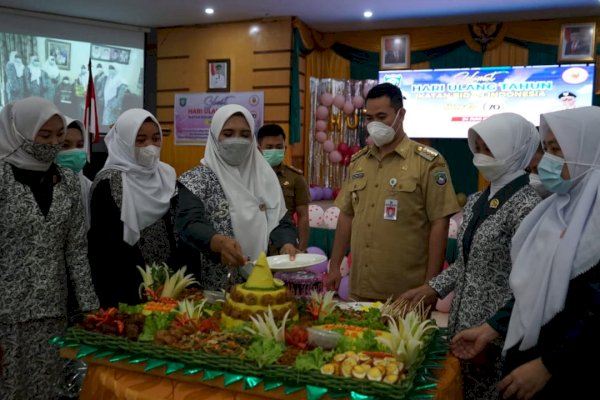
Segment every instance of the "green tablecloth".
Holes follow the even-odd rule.
[[[311,247],[311,246],[318,247],[323,250],[328,258],[330,258],[334,240],[335,234],[335,229],[317,228],[310,228],[309,235],[308,246]]]

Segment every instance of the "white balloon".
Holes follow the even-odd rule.
[[[323,226],[329,229],[335,229],[337,225],[338,217],[339,219],[340,210],[337,206],[332,206],[325,211],[323,217]]]
[[[323,208],[317,205],[313,204],[312,204],[310,205],[309,206],[309,226],[312,227],[319,227],[322,225],[323,221],[324,212]]]

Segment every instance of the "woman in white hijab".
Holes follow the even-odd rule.
[[[25,67],[20,56],[17,51],[10,51],[9,60],[6,65],[6,94],[9,102],[21,99],[25,97],[25,86],[24,69]]]
[[[543,201],[523,222],[514,236],[512,252],[513,268],[510,277],[510,285],[514,293],[514,300],[485,324],[463,332],[456,336],[453,344],[455,353],[461,357],[472,357],[483,349],[489,341],[501,335],[506,337],[504,348],[506,352],[504,371],[508,373],[498,386],[505,398],[531,399],[596,398],[598,394],[595,383],[599,372],[597,361],[600,357],[600,251],[597,240],[600,236],[600,125],[600,107],[582,107],[574,109],[542,114],[540,127],[545,153],[538,166],[540,178],[547,189],[555,193]]]
[[[93,289],[88,261],[84,219],[78,179],[72,172],[56,165],[53,161],[61,148],[65,133],[65,122],[55,105],[42,98],[32,97],[7,104],[0,112],[0,347],[3,351],[2,370],[0,374],[0,399],[54,399],[52,391],[59,377],[62,365],[57,349],[47,342],[54,337],[63,335],[67,324],[67,281],[71,284],[80,311],[90,311],[98,308],[98,301]]]
[[[510,254],[512,237],[521,222],[542,199],[528,183],[528,176],[525,171],[540,142],[536,127],[519,115],[512,113],[503,113],[492,116],[468,130],[468,140],[470,148],[474,155],[473,163],[490,184],[484,191],[473,194],[469,199],[464,209],[464,219],[458,234],[458,257],[450,267],[421,287],[407,292],[404,296],[414,301],[424,296],[428,299],[443,298],[453,290],[455,294],[451,304],[448,327],[452,335],[464,329],[481,324],[505,304],[511,297],[508,279],[511,269]],[[462,363],[465,399],[495,399],[497,395],[495,387],[501,370],[501,353],[502,343],[498,342],[491,347],[484,365],[467,362]]]
[[[152,114],[142,109],[130,109],[122,114],[106,136],[105,141],[108,151],[108,157],[103,168],[94,179],[90,197],[89,257],[94,282],[102,307],[117,306],[119,302],[137,305],[141,300],[138,295],[138,287],[142,278],[136,267],[163,262],[176,270],[174,230],[173,226],[176,173],[171,166],[160,161],[160,153],[163,135],[159,123]]]
[[[225,286],[228,273],[227,267],[242,267],[250,260],[256,260],[261,251],[267,251],[270,241],[280,252],[296,256],[296,234],[293,222],[287,217],[284,199],[277,177],[258,149],[254,134],[254,120],[249,111],[240,105],[226,105],[217,110],[213,117],[204,157],[200,165],[184,173],[179,179],[179,199],[176,226],[190,261],[186,264],[202,262],[202,273],[198,280],[204,289],[218,290]]]

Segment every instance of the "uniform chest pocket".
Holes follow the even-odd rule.
[[[399,192],[413,192],[415,191],[417,186],[417,182],[414,180],[407,180],[405,181],[399,181],[397,185],[395,186],[393,190]]]
[[[290,187],[284,187],[283,189],[283,193],[284,197],[289,198],[293,198],[294,196],[294,189]]]
[[[366,177],[361,179],[350,182],[350,191],[352,203],[353,209],[354,207],[355,212],[361,209],[364,205],[366,201],[366,193],[367,181]]]

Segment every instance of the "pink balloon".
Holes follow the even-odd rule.
[[[358,95],[352,99],[352,104],[353,104],[355,108],[359,109],[363,107],[364,103],[364,99],[362,96]]]
[[[327,139],[327,135],[326,133],[322,131],[317,131],[315,135],[316,139],[319,143],[324,143]]]
[[[329,113],[329,111],[327,107],[320,105],[322,106],[317,107],[316,111],[316,115],[317,119],[322,120],[326,119],[328,117]]]
[[[317,120],[316,123],[315,127],[317,131],[326,131],[327,127],[327,122],[323,120]]]
[[[339,109],[342,109],[345,103],[345,98],[343,95],[339,94],[334,97],[333,104],[335,106]]]
[[[328,153],[332,152],[335,148],[335,147],[334,143],[330,140],[325,140],[327,141],[323,142],[323,149]]]
[[[338,151],[336,150],[334,150],[329,153],[329,160],[333,163],[339,163],[343,158],[342,154]]]
[[[328,107],[333,103],[333,96],[331,93],[325,92],[327,93],[323,93],[320,98],[320,103],[325,106]]]
[[[354,105],[350,102],[346,102],[343,107],[343,110],[345,114],[349,115],[353,113],[354,111]]]
[[[341,278],[340,284],[338,290],[338,295],[342,300],[347,301],[350,299],[349,284],[349,276],[345,276]]]

